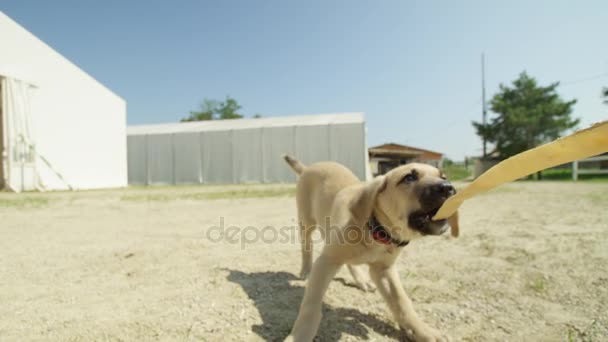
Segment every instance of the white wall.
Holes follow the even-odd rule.
[[[19,79],[34,85],[32,105],[32,119],[33,133],[37,143],[38,152],[45,157],[70,185],[79,189],[118,187],[127,186],[126,133],[126,102],[77,67],[4,14],[0,11],[0,75]],[[42,170],[43,184],[52,189],[64,188],[63,184],[50,171],[40,164]]]

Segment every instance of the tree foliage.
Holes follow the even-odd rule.
[[[511,87],[501,84],[499,92],[493,96],[490,102],[492,112],[496,114],[486,125],[479,122],[472,122],[478,135],[494,145],[494,150],[491,154],[496,152],[500,158],[504,159],[547,142],[558,138],[566,131],[574,127],[579,123],[579,119],[573,119],[571,115],[573,106],[577,100],[563,101],[555,91],[560,82],[553,83],[545,87],[538,85],[536,80],[524,72],[513,82]]]
[[[211,99],[204,99],[198,111],[191,111],[189,116],[181,120],[182,122],[195,121],[217,120],[228,119],[236,119],[243,118],[243,115],[238,113],[242,108],[234,98],[227,96],[224,101],[219,101]]]
[[[608,87],[606,87],[602,89],[602,96],[604,99],[604,103],[608,105]]]

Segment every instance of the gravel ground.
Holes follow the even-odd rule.
[[[292,186],[207,186],[36,194],[0,194],[0,341],[106,341],[244,341],[279,340],[287,336],[302,298],[304,282],[296,278],[300,265],[295,226],[295,205]],[[400,274],[420,316],[456,341],[608,341],[608,184],[584,183],[518,182],[467,201],[461,211],[461,238],[430,237],[410,243],[399,261]],[[365,293],[354,288],[346,270],[342,270],[330,287],[325,300],[324,317],[319,330],[318,341],[397,340],[401,337],[378,293]]]

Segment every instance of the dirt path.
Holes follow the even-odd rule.
[[[252,187],[195,187],[16,195],[0,193],[0,341],[53,340],[89,341],[94,340],[127,341],[162,340],[248,341],[279,340],[289,332],[302,296],[304,283],[296,278],[299,271],[299,254],[295,226],[295,206],[291,187],[256,186]],[[608,340],[608,184],[538,183],[515,183],[468,201],[462,209],[462,237],[456,241],[445,237],[427,238],[410,244],[399,261],[400,274],[420,316],[458,341],[531,341]],[[399,333],[378,293],[363,293],[351,286],[351,278],[343,269],[328,291],[319,341],[383,340],[398,339]],[[224,223],[223,238],[218,241],[221,218]],[[251,198],[237,199],[245,190]]]

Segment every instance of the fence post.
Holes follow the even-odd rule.
[[[578,161],[574,161],[572,164],[572,177],[573,181],[577,181],[578,179]]]

